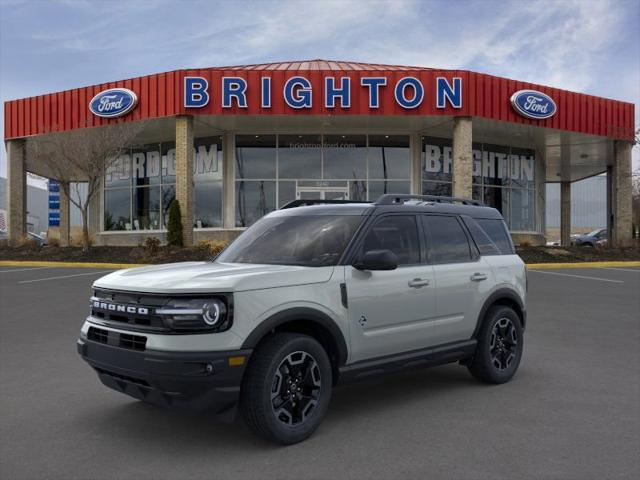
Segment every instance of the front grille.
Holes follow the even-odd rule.
[[[88,340],[94,341],[99,343],[111,345],[131,350],[141,351],[145,351],[147,338],[144,336],[127,334],[116,332],[94,327],[90,327],[87,334]]]
[[[91,316],[119,328],[149,331],[168,331],[160,315],[155,315],[155,310],[165,305],[168,299],[161,297],[141,294],[96,290],[91,302]]]

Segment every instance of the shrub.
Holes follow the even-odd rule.
[[[147,237],[144,242],[144,247],[148,252],[151,255],[155,255],[158,253],[159,249],[161,243],[159,239],[155,237]]]
[[[217,257],[227,245],[227,243],[223,241],[215,240],[203,240],[198,243],[197,248],[207,251],[207,253],[213,256],[213,257]]]
[[[50,238],[52,237],[48,238],[48,245],[51,247],[59,247],[60,245],[60,241],[58,237]]]
[[[167,228],[167,243],[172,246],[183,247],[183,236],[181,218],[181,211],[179,201],[174,199],[171,204],[169,210],[169,216]]]

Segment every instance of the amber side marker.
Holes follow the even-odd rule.
[[[244,364],[245,362],[245,356],[237,356],[235,357],[229,357],[228,360],[228,365],[231,366],[240,366]]]

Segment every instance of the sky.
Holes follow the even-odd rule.
[[[0,100],[8,100],[176,69],[221,66],[318,58],[471,70],[626,101],[636,104],[636,126],[640,125],[640,0],[518,0],[514,1],[412,0],[201,1],[197,0],[0,0]],[[5,149],[0,149],[0,176],[6,176]],[[640,168],[639,147],[634,147],[634,168]]]

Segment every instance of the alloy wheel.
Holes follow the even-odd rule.
[[[495,324],[491,332],[490,345],[490,349],[491,361],[495,368],[499,370],[504,370],[509,368],[516,357],[518,346],[518,338],[517,331],[513,322],[508,318],[502,316]]]

